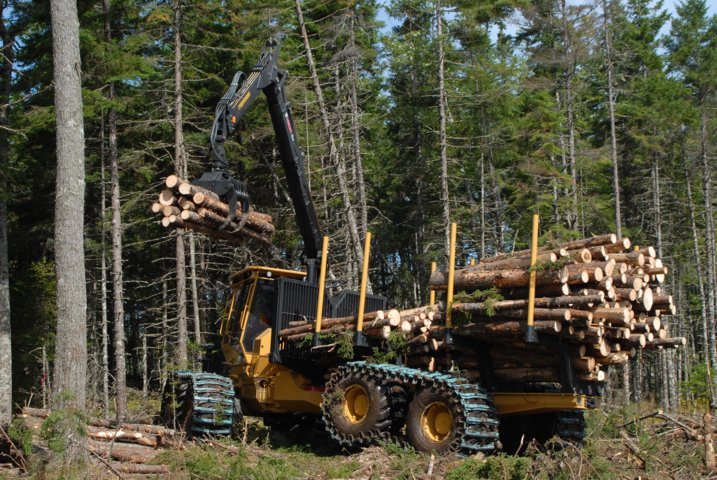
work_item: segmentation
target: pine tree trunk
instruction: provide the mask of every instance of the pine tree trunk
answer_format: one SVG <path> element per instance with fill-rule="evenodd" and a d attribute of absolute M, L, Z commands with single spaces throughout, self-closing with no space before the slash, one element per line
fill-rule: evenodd
<path fill-rule="evenodd" d="M 358 51 L 355 40 L 356 24 L 356 14 L 354 10 L 351 16 L 349 47 L 351 51 L 349 85 L 351 109 L 351 126 L 352 148 L 357 179 L 357 197 L 356 201 L 359 207 L 360 219 L 361 236 L 365 238 L 368 228 L 367 202 L 363 168 L 360 131 L 361 131 L 361 113 L 358 102 L 358 83 L 359 79 L 358 66 Z"/>
<path fill-rule="evenodd" d="M 355 263 L 357 271 L 363 260 L 363 256 L 354 207 L 351 201 L 346 176 L 345 167 L 339 157 L 335 139 L 333 135 L 329 118 L 311 48 L 308 35 L 304 21 L 300 0 L 295 0 L 295 7 L 306 54 L 314 91 L 317 97 L 323 127 L 328 138 L 329 146 L 329 158 L 334 165 L 348 228 L 349 237 L 355 254 Z"/>
<path fill-rule="evenodd" d="M 486 254 L 486 222 L 485 199 L 485 156 L 482 150 L 480 158 L 480 211 L 481 245 L 480 258 L 482 259 Z"/>
<path fill-rule="evenodd" d="M 570 212 L 568 216 L 568 228 L 578 231 L 578 199 L 577 176 L 576 158 L 575 149 L 575 130 L 574 107 L 573 89 L 574 61 L 570 58 L 572 42 L 569 31 L 568 24 L 568 15 L 566 1 L 562 0 L 563 40 L 566 50 L 566 58 L 567 62 L 565 78 L 565 90 L 566 116 L 568 136 L 568 162 L 569 172 L 571 179 L 571 185 L 570 194 L 572 202 Z"/>
<path fill-rule="evenodd" d="M 123 289 L 122 243 L 122 231 L 118 160 L 117 150 L 116 113 L 112 108 L 109 113 L 108 123 L 109 131 L 109 153 L 111 176 L 112 240 L 112 256 L 113 260 L 112 275 L 113 280 L 114 316 L 113 329 L 114 337 L 115 387 L 117 410 L 117 420 L 122 421 L 126 413 L 126 376 L 125 353 L 124 318 Z M 115 89 L 110 86 L 110 93 Z"/>
<path fill-rule="evenodd" d="M 702 264 L 703 260 L 699 243 L 699 235 L 695 213 L 695 205 L 693 201 L 690 170 L 685 153 L 685 140 L 683 137 L 682 152 L 682 159 L 684 170 L 689 215 L 691 224 L 693 248 L 697 282 L 701 308 L 702 328 L 704 336 L 704 350 L 705 361 L 710 365 L 710 370 L 714 372 L 717 365 L 715 362 L 716 355 L 715 350 L 715 345 L 712 341 L 711 329 L 709 325 L 709 310 L 705 290 L 703 268 Z M 714 396 L 714 381 L 710 386 L 712 399 Z"/>
<path fill-rule="evenodd" d="M 444 247 L 445 257 L 449 258 L 451 225 L 450 210 L 448 175 L 447 140 L 446 125 L 446 103 L 445 80 L 444 63 L 445 65 L 443 38 L 443 25 L 441 0 L 436 0 L 436 17 L 438 52 L 438 75 L 439 127 L 440 158 L 441 168 L 441 187 L 442 219 L 444 231 Z"/>
<path fill-rule="evenodd" d="M 717 300 L 716 296 L 717 280 L 715 272 L 715 238 L 711 178 L 711 169 L 707 153 L 707 118 L 704 106 L 701 112 L 700 133 L 700 145 L 701 143 L 700 156 L 702 161 L 702 165 L 704 196 L 705 235 L 707 270 L 707 282 L 705 286 L 707 295 L 708 317 L 708 321 L 710 334 L 709 343 L 712 347 L 712 364 L 717 366 L 717 347 L 715 327 L 715 319 L 717 307 Z"/>
<path fill-rule="evenodd" d="M 623 375 L 624 405 L 626 405 L 629 403 L 631 396 L 631 382 L 632 384 L 631 375 L 631 362 L 628 361 L 623 365 L 622 370 Z"/>
<path fill-rule="evenodd" d="M 148 371 L 148 356 L 147 333 L 145 329 L 141 334 L 142 340 L 142 362 L 141 366 L 142 378 L 142 391 L 143 397 L 146 397 L 148 393 L 149 380 Z"/>
<path fill-rule="evenodd" d="M 166 279 L 162 281 L 162 318 L 161 355 L 160 354 L 161 361 L 161 366 L 159 374 L 160 378 L 160 384 L 163 389 L 168 376 L 169 360 L 170 357 L 169 352 L 169 339 L 168 310 L 168 287 Z"/>
<path fill-rule="evenodd" d="M 658 154 L 653 152 L 652 177 L 653 204 L 655 210 L 653 223 L 655 230 L 656 243 L 655 246 L 657 252 L 658 258 L 663 258 L 662 214 L 659 171 Z M 671 401 L 673 397 L 672 391 L 674 390 L 673 378 L 674 370 L 673 360 L 666 350 L 660 350 L 659 355 L 663 370 L 663 374 L 661 381 L 663 388 L 664 401 L 663 403 L 664 407 L 667 411 L 671 411 L 674 406 Z"/>
<path fill-rule="evenodd" d="M 490 176 L 493 180 L 493 193 L 495 216 L 495 220 L 496 246 L 495 253 L 500 253 L 504 251 L 505 245 L 505 229 L 503 228 L 504 210 L 500 186 L 497 181 L 492 157 L 489 162 L 489 172 Z"/>
<path fill-rule="evenodd" d="M 10 32 L 3 11 L 0 15 L 0 36 L 3 42 L 2 49 L 3 59 L 0 65 L 0 194 L 0 425 L 6 425 L 10 423 L 12 416 L 12 379 L 11 314 L 9 280 L 8 234 L 7 187 L 6 172 L 8 167 L 9 151 L 8 131 L 9 123 L 9 108 L 11 87 L 14 38 Z"/>
<path fill-rule="evenodd" d="M 181 0 L 174 0 L 174 51 L 175 55 L 174 64 L 175 81 L 174 86 L 174 99 L 175 161 L 176 170 L 181 178 L 186 178 L 186 162 L 184 155 L 182 85 L 181 18 Z M 179 368 L 186 368 L 188 364 L 188 353 L 187 348 L 188 340 L 187 317 L 186 274 L 186 262 L 184 236 L 184 232 L 178 229 L 176 239 L 177 315 L 177 338 L 176 363 Z"/>
<path fill-rule="evenodd" d="M 190 281 L 192 298 L 192 302 L 194 322 L 194 338 L 197 345 L 202 345 L 202 338 L 200 316 L 199 301 L 197 281 L 196 254 L 196 241 L 193 232 L 189 231 L 188 238 L 190 249 L 189 257 L 190 259 Z"/>
<path fill-rule="evenodd" d="M 107 302 L 108 296 L 107 281 L 106 232 L 106 176 L 104 138 L 104 121 L 102 127 L 102 146 L 100 175 L 101 191 L 100 214 L 101 219 L 100 262 L 101 290 L 100 288 L 101 302 L 102 371 L 103 413 L 105 419 L 109 419 L 109 345 L 108 322 L 108 313 Z"/>
<path fill-rule="evenodd" d="M 126 375 L 123 288 L 122 245 L 122 228 L 119 179 L 117 125 L 117 114 L 115 108 L 110 108 L 108 115 L 108 154 L 110 165 L 111 199 L 112 217 L 112 257 L 113 261 L 112 272 L 113 283 L 114 315 L 113 329 L 114 341 L 116 412 L 116 418 L 119 423 L 124 420 L 126 413 Z M 111 42 L 112 38 L 110 26 L 110 7 L 109 0 L 103 0 L 106 41 Z M 110 82 L 108 90 L 108 99 L 113 100 L 115 88 L 114 84 Z"/>
<path fill-rule="evenodd" d="M 57 282 L 57 326 L 54 381 L 56 406 L 60 408 L 73 407 L 84 411 L 86 403 L 86 376 L 87 368 L 86 319 L 87 308 L 83 225 L 84 217 L 85 171 L 84 164 L 84 135 L 81 81 L 81 63 L 79 43 L 79 24 L 76 2 L 68 0 L 51 0 L 51 24 L 52 28 L 56 123 L 57 127 L 57 166 L 55 216 L 55 263 Z"/>
<path fill-rule="evenodd" d="M 615 114 L 614 77 L 614 67 L 612 59 L 612 42 L 610 28 L 610 7 L 607 0 L 603 0 L 603 8 L 605 39 L 606 57 L 608 81 L 608 105 L 610 128 L 610 144 L 613 179 L 613 189 L 616 232 L 618 238 L 622 238 L 622 229 L 620 199 L 619 172 L 618 164 L 617 141 Z"/>
<path fill-rule="evenodd" d="M 631 377 L 632 385 L 631 390 L 633 403 L 638 403 L 642 401 L 642 379 L 643 375 L 642 350 L 639 350 L 637 356 L 629 360 L 631 364 Z"/>
<path fill-rule="evenodd" d="M 666 360 L 666 356 L 664 354 L 664 350 L 661 350 L 658 355 L 658 360 L 660 367 L 660 379 L 659 384 L 661 388 L 661 406 L 664 411 L 669 412 L 671 411 L 671 407 L 669 401 L 669 387 L 666 380 L 667 380 L 669 374 Z"/>
<path fill-rule="evenodd" d="M 43 408 L 48 408 L 49 404 L 49 399 L 51 394 L 50 379 L 50 374 L 48 361 L 47 356 L 47 350 L 46 345 L 43 344 L 42 349 L 42 375 L 41 386 L 42 402 Z"/>

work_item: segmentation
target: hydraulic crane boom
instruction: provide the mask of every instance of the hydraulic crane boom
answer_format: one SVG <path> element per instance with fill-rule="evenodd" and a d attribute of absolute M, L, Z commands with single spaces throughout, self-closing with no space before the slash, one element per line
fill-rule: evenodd
<path fill-rule="evenodd" d="M 301 236 L 304 242 L 304 256 L 308 268 L 309 280 L 313 282 L 316 261 L 320 257 L 322 236 L 304 169 L 304 156 L 299 146 L 293 123 L 291 109 L 284 90 L 287 72 L 277 66 L 279 44 L 271 38 L 263 48 L 258 61 L 248 77 L 242 72 L 237 72 L 229 88 L 217 105 L 215 119 L 211 133 L 211 149 L 208 159 L 208 170 L 193 184 L 209 189 L 227 200 L 230 212 L 235 212 L 237 203 L 241 202 L 243 215 L 249 211 L 249 195 L 246 185 L 226 173 L 227 162 L 224 145 L 227 139 L 236 129 L 241 120 L 263 91 L 267 101 L 277 143 L 282 159 L 282 163 Z M 225 226 L 235 218 L 230 214 Z"/>

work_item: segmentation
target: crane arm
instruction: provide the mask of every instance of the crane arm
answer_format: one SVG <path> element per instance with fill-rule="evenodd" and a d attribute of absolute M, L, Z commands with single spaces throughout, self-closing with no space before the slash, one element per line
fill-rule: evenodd
<path fill-rule="evenodd" d="M 277 66 L 279 47 L 277 42 L 271 38 L 262 50 L 259 60 L 248 76 L 238 71 L 229 88 L 217 105 L 214 123 L 211 132 L 211 147 L 208 170 L 194 184 L 209 189 L 227 200 L 230 212 L 235 212 L 237 203 L 241 202 L 244 217 L 249 210 L 249 195 L 245 184 L 233 178 L 226 172 L 227 162 L 224 145 L 226 141 L 234 132 L 244 116 L 263 91 L 266 97 L 285 176 L 301 236 L 304 242 L 304 257 L 308 264 L 310 274 L 320 255 L 322 235 L 305 173 L 304 158 L 295 131 L 290 106 L 285 93 L 285 83 L 288 73 Z M 230 215 L 224 227 L 235 218 Z"/>

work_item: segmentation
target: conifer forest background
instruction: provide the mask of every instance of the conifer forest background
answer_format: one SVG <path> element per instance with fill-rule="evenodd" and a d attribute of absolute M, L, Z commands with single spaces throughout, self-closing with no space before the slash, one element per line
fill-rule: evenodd
<path fill-rule="evenodd" d="M 248 126 L 228 144 L 231 172 L 249 185 L 254 207 L 273 216 L 277 228 L 272 247 L 216 242 L 196 233 L 168 233 L 148 210 L 167 175 L 175 173 L 192 180 L 203 172 L 214 109 L 237 69 L 248 73 L 270 35 L 281 40 L 280 65 L 289 71 L 287 90 L 319 219 L 332 242 L 329 257 L 331 288 L 356 288 L 360 277 L 361 243 L 367 231 L 373 232 L 370 281 L 374 293 L 386 294 L 392 307 L 425 305 L 430 262 L 446 263 L 446 223 L 458 222 L 458 264 L 528 246 L 533 212 L 541 215 L 542 243 L 613 232 L 631 239 L 634 245 L 654 245 L 670 270 L 668 289 L 678 306 L 669 333 L 689 339 L 687 349 L 639 353 L 627 367 L 610 372 L 607 403 L 657 401 L 666 411 L 709 402 L 709 372 L 717 369 L 717 252 L 715 248 L 715 181 L 717 174 L 717 17 L 705 0 L 682 0 L 671 12 L 653 0 L 238 0 L 79 0 L 85 142 L 85 198 L 84 239 L 87 303 L 87 400 L 107 409 L 124 386 L 157 391 L 167 371 L 187 358 L 191 363 L 224 312 L 229 274 L 250 263 L 300 269 L 302 246 L 265 103 L 260 99 L 246 117 Z M 0 28 L 0 255 L 0 265 L 0 299 L 9 292 L 9 308 L 0 309 L 0 340 L 11 318 L 13 403 L 43 404 L 51 393 L 56 325 L 54 217 L 56 160 L 50 1 L 4 0 Z M 325 102 L 319 103 L 307 56 L 308 44 Z M 11 350 L 1 344 L 0 362 Z"/>

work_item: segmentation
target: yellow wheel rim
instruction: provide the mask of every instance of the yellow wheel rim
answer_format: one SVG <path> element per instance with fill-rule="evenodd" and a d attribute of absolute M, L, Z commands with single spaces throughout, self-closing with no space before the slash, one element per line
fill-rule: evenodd
<path fill-rule="evenodd" d="M 369 405 L 369 397 L 367 392 L 361 385 L 351 385 L 344 391 L 343 412 L 344 417 L 350 422 L 354 424 L 360 423 L 365 417 L 367 413 Z"/>
<path fill-rule="evenodd" d="M 421 426 L 426 437 L 435 442 L 442 442 L 451 433 L 453 420 L 451 412 L 445 404 L 441 403 L 433 403 L 425 409 L 421 417 Z"/>

